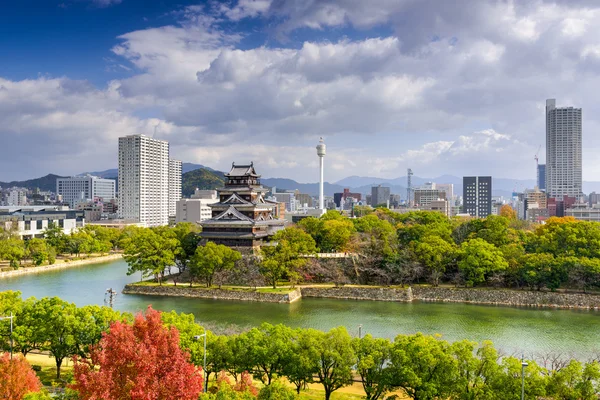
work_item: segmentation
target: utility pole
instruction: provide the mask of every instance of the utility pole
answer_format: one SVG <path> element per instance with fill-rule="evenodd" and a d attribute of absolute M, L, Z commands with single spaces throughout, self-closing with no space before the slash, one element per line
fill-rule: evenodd
<path fill-rule="evenodd" d="M 109 306 L 112 310 L 114 304 L 114 300 L 117 295 L 117 292 L 111 288 L 107 288 L 105 293 L 104 304 Z"/>
<path fill-rule="evenodd" d="M 410 209 L 412 203 L 411 198 L 412 198 L 411 193 L 412 195 L 412 179 L 413 173 L 411 168 L 408 168 L 407 173 L 407 205 Z"/>
<path fill-rule="evenodd" d="M 0 320 L 4 320 L 9 319 L 10 321 L 10 358 L 12 361 L 13 357 L 13 321 L 14 317 L 11 311 L 10 316 L 6 317 L 0 317 Z"/>

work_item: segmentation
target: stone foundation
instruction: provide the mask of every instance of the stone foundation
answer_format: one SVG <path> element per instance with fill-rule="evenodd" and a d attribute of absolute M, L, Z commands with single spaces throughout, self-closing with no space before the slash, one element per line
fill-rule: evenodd
<path fill-rule="evenodd" d="M 343 287 L 301 287 L 301 293 L 302 297 L 333 298 L 342 299 L 365 300 L 403 302 L 411 302 L 413 298 L 411 288 L 400 289 L 402 288 L 364 287 L 345 286 Z"/>
<path fill-rule="evenodd" d="M 131 284 L 125 286 L 122 292 L 126 294 L 184 297 L 226 300 L 249 301 L 279 303 L 290 303 L 300 298 L 301 296 L 300 290 L 296 289 L 286 293 L 265 293 L 246 290 L 240 291 L 233 290 L 213 289 L 181 286 L 147 286 Z"/>

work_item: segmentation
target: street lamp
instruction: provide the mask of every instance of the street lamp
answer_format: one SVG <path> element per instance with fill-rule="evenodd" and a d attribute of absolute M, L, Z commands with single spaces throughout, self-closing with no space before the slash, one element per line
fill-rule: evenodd
<path fill-rule="evenodd" d="M 521 364 L 522 368 L 522 387 L 521 396 L 521 400 L 524 400 L 524 389 L 525 387 L 524 382 L 525 384 L 524 377 L 524 371 L 526 366 L 527 368 L 528 364 L 528 363 L 522 360 Z"/>
<path fill-rule="evenodd" d="M 358 338 L 361 339 L 362 337 L 362 324 L 359 324 L 358 329 Z"/>
<path fill-rule="evenodd" d="M 9 319 L 10 321 L 10 355 L 11 361 L 13 358 L 13 321 L 14 317 L 11 311 L 10 316 L 6 317 L 0 317 L 0 320 L 4 320 Z"/>
<path fill-rule="evenodd" d="M 198 335 L 194 336 L 194 341 L 199 341 L 202 336 L 204 338 L 204 342 L 203 363 L 203 369 L 205 381 L 204 382 L 204 390 L 205 394 L 207 391 L 208 381 L 208 377 L 206 371 L 206 340 L 207 336 L 206 329 L 205 331 L 202 335 Z"/>

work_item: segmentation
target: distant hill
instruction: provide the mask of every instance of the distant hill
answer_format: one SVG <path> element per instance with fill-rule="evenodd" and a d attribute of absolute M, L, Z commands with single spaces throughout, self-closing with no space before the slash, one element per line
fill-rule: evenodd
<path fill-rule="evenodd" d="M 63 177 L 53 174 L 49 174 L 45 176 L 40 178 L 39 178 L 22 181 L 0 182 L 0 187 L 4 188 L 17 187 L 23 187 L 29 189 L 34 189 L 38 188 L 42 191 L 49 191 L 56 192 L 56 182 L 57 178 L 61 178 Z"/>
<path fill-rule="evenodd" d="M 211 171 L 207 169 L 201 168 L 199 169 L 195 169 L 182 174 L 182 193 L 183 197 L 189 197 L 194 193 L 195 189 L 213 190 L 223 186 L 225 182 L 222 171 Z"/>
<path fill-rule="evenodd" d="M 115 169 L 108 169 L 103 171 L 85 172 L 78 175 L 90 175 L 108 179 L 112 178 L 114 179 L 118 178 L 118 169 L 114 168 Z"/>

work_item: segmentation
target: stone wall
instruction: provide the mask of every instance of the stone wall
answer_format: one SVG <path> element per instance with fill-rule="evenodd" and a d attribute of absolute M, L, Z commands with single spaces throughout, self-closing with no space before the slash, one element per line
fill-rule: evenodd
<path fill-rule="evenodd" d="M 402 289 L 398 288 L 359 287 L 351 286 L 345 286 L 343 287 L 302 287 L 301 290 L 302 297 L 336 298 L 341 299 L 368 300 L 381 301 L 404 302 L 408 302 L 412 301 L 412 295 L 411 288 Z"/>
<path fill-rule="evenodd" d="M 159 296 L 170 296 L 227 300 L 250 301 L 278 303 L 290 303 L 301 297 L 300 291 L 296 289 L 288 293 L 265 293 L 242 290 L 239 291 L 231 290 L 196 288 L 192 288 L 184 286 L 146 286 L 130 284 L 123 289 L 124 294 L 154 295 Z"/>
<path fill-rule="evenodd" d="M 520 306 L 585 309 L 600 309 L 600 296 L 596 295 L 579 293 L 567 293 L 549 292 L 487 288 L 483 289 L 469 288 L 421 287 L 413 287 L 412 290 L 413 299 L 425 301 L 455 302 L 512 306 Z"/>

